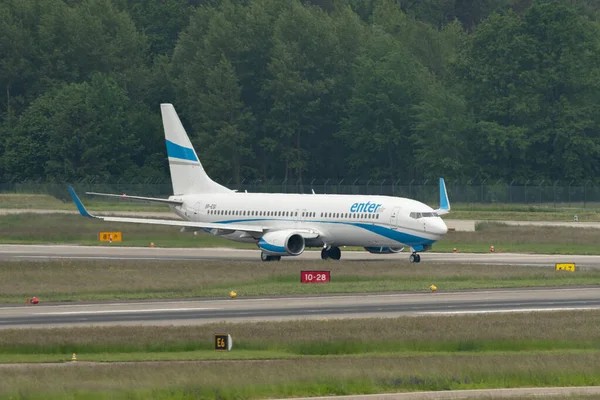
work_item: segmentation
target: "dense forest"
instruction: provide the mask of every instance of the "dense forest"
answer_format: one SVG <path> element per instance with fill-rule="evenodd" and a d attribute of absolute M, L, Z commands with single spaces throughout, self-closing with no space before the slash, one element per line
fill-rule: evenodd
<path fill-rule="evenodd" d="M 1 0 L 0 5 L 0 182 L 31 180 L 61 182 L 89 178 L 113 180 L 135 177 L 168 178 L 168 172 L 159 103 L 173 102 L 208 172 L 219 181 L 274 178 L 295 180 L 357 178 L 420 180 L 443 176 L 449 179 L 540 180 L 598 180 L 600 176 L 600 2 L 591 0 Z"/>

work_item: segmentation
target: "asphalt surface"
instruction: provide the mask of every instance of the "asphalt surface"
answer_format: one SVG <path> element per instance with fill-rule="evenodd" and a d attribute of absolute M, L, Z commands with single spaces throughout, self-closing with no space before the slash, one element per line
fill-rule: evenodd
<path fill-rule="evenodd" d="M 180 325 L 201 324 L 225 321 L 229 322 L 337 318 L 395 317 L 405 315 L 434 315 L 477 314 L 503 312 L 523 312 L 600 309 L 600 290 L 596 287 L 578 288 L 559 288 L 524 290 L 488 290 L 441 293 L 417 292 L 409 293 L 310 296 L 222 299 L 207 299 L 180 301 L 112 302 L 88 304 L 11 305 L 0 307 L 0 328 L 27 327 L 113 325 Z"/>
<path fill-rule="evenodd" d="M 587 386 L 585 387 L 555 387 L 533 388 L 490 389 L 468 390 L 437 391 L 404 393 L 398 393 L 363 395 L 341 396 L 322 397 L 294 398 L 294 400 L 421 400 L 439 400 L 462 399 L 486 399 L 490 398 L 499 399 L 531 397 L 532 398 L 549 398 L 571 396 L 587 396 L 598 395 L 600 398 L 600 386 Z"/>
<path fill-rule="evenodd" d="M 222 260 L 255 261 L 260 259 L 260 251 L 224 248 L 170 248 L 87 246 L 65 245 L 0 245 L 0 260 L 31 260 L 76 259 L 159 260 L 167 261 L 178 260 Z M 504 265 L 515 265 L 552 267 L 557 263 L 574 263 L 579 267 L 600 268 L 600 256 L 566 255 L 523 254 L 509 253 L 478 254 L 468 253 L 432 253 L 428 252 L 421 255 L 421 263 L 462 263 Z M 395 261 L 408 264 L 409 253 L 405 252 L 394 254 L 374 254 L 358 251 L 346 251 L 342 250 L 342 260 L 361 261 Z M 299 260 L 315 260 L 321 262 L 319 251 L 305 251 L 302 255 L 295 257 L 283 257 L 281 262 L 291 262 Z"/>

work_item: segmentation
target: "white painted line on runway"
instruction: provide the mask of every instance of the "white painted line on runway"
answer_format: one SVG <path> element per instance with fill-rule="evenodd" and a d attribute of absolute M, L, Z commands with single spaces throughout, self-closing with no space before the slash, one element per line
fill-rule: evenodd
<path fill-rule="evenodd" d="M 217 308 L 166 308 L 162 309 L 145 309 L 115 310 L 106 310 L 84 311 L 53 312 L 43 313 L 33 313 L 33 315 L 65 315 L 88 314 L 101 314 L 124 313 L 132 313 L 155 312 L 180 311 L 196 311 L 213 310 L 217 310 Z"/>
<path fill-rule="evenodd" d="M 571 308 L 567 307 L 549 308 L 537 308 L 515 309 L 486 310 L 458 311 L 444 311 L 418 312 L 418 314 L 423 315 L 455 315 L 478 314 L 505 313 L 520 313 L 533 312 L 556 311 L 570 311 L 591 310 L 595 310 L 600 309 L 600 306 L 590 306 L 586 307 L 575 307 Z"/>

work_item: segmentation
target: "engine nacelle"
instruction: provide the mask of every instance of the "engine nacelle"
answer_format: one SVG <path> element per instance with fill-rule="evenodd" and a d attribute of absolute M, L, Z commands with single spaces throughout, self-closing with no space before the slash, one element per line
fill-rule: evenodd
<path fill-rule="evenodd" d="M 275 231 L 267 233 L 261 237 L 257 245 L 263 252 L 269 255 L 282 256 L 297 256 L 303 253 L 305 246 L 305 240 L 303 236 L 292 230 L 284 230 L 280 231 Z"/>
<path fill-rule="evenodd" d="M 369 253 L 378 254 L 385 254 L 398 253 L 402 251 L 403 251 L 404 247 L 395 248 L 393 247 L 364 247 Z"/>

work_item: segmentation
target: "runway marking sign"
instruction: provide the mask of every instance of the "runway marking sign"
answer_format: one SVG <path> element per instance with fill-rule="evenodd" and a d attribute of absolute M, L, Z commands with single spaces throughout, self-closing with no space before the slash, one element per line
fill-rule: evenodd
<path fill-rule="evenodd" d="M 218 351 L 231 351 L 232 345 L 232 339 L 230 334 L 216 334 L 214 335 L 215 339 L 215 350 Z"/>
<path fill-rule="evenodd" d="M 122 233 L 120 232 L 99 232 L 99 240 L 103 242 L 121 242 L 122 240 Z"/>
<path fill-rule="evenodd" d="M 576 265 L 573 263 L 556 263 L 555 268 L 557 271 L 562 270 L 574 272 L 576 269 Z"/>
<path fill-rule="evenodd" d="M 330 283 L 330 271 L 301 271 L 301 283 Z"/>

